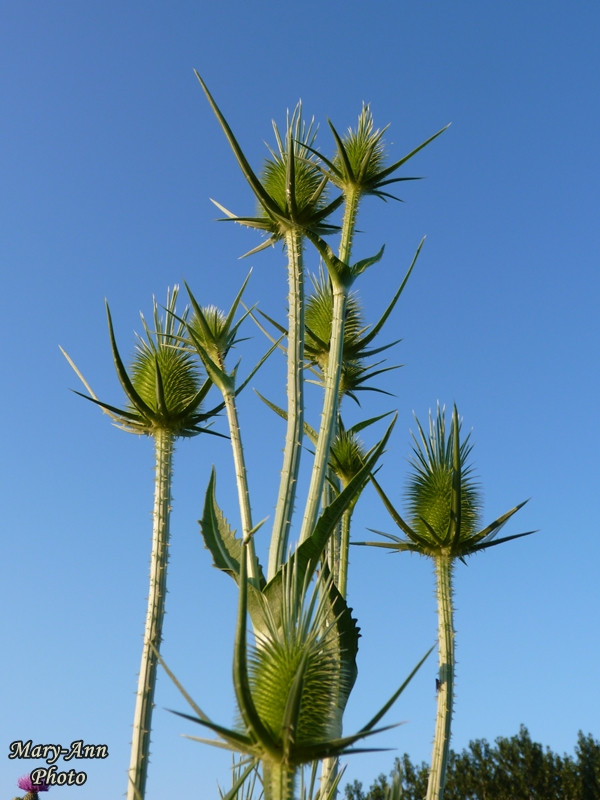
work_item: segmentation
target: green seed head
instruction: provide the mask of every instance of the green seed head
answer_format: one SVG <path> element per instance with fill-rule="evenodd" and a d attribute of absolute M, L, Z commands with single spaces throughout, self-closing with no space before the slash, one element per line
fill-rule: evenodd
<path fill-rule="evenodd" d="M 183 421 L 178 418 L 200 389 L 200 373 L 191 353 L 176 344 L 161 343 L 155 350 L 143 343 L 138 346 L 131 370 L 131 380 L 134 388 L 145 404 L 160 416 L 160 422 L 169 428 L 172 422 L 176 431 Z M 161 407 L 160 394 L 157 387 L 158 372 L 162 383 L 165 404 Z"/>
<path fill-rule="evenodd" d="M 344 486 L 345 486 L 355 477 L 365 464 L 366 456 L 365 447 L 355 432 L 343 429 L 338 431 L 332 443 L 331 448 L 330 462 L 333 470 Z"/>
<path fill-rule="evenodd" d="M 327 371 L 332 327 L 333 305 L 333 296 L 326 278 L 322 273 L 319 279 L 313 279 L 313 292 L 307 300 L 305 312 L 306 341 L 305 346 L 306 355 L 313 364 L 317 366 L 322 375 Z M 356 293 L 351 292 L 347 300 L 344 327 L 344 340 L 342 373 L 340 391 L 342 395 L 351 392 L 356 388 L 355 376 L 364 372 L 364 366 L 358 362 L 361 346 L 361 333 L 365 330 L 360 302 Z"/>
<path fill-rule="evenodd" d="M 203 320 L 208 329 L 208 331 L 201 325 L 198 317 L 194 316 L 190 326 L 197 341 L 217 364 L 222 367 L 227 353 L 234 343 L 237 327 L 233 331 L 227 324 L 227 319 L 225 313 L 215 306 L 209 306 L 202 309 Z"/>
<path fill-rule="evenodd" d="M 326 643 L 314 637 L 308 640 L 295 636 L 283 637 L 263 643 L 254 651 L 250 665 L 250 684 L 256 708 L 263 722 L 278 740 L 285 732 L 285 714 L 288 700 L 299 669 L 303 669 L 304 673 L 300 707 L 293 735 L 295 744 L 300 745 L 323 741 L 336 735 L 335 725 L 336 717 L 333 701 L 336 696 L 336 688 L 339 669 Z"/>
<path fill-rule="evenodd" d="M 433 553 L 442 550 L 453 543 L 453 549 L 460 548 L 464 545 L 468 550 L 468 543 L 477 532 L 480 519 L 481 501 L 479 486 L 472 476 L 472 468 L 467 462 L 471 448 L 468 435 L 462 443 L 454 441 L 459 435 L 459 422 L 454 419 L 450 432 L 446 434 L 444 409 L 439 409 L 435 421 L 430 414 L 428 436 L 419 424 L 411 463 L 413 471 L 409 478 L 407 489 L 410 524 L 422 539 L 430 543 Z M 455 491 L 460 499 L 460 525 L 458 539 L 454 532 L 453 495 Z M 455 555 L 463 554 L 456 550 Z"/>
<path fill-rule="evenodd" d="M 282 138 L 276 125 L 273 126 L 277 143 L 277 150 L 271 150 L 271 157 L 265 161 L 260 178 L 263 188 L 278 208 L 282 217 L 297 225 L 311 227 L 315 217 L 326 205 L 325 186 L 323 175 L 316 162 L 316 158 L 309 149 L 314 142 L 316 133 L 312 123 L 307 126 L 302 119 L 301 105 L 299 103 L 292 114 L 288 115 L 285 142 Z M 259 202 L 258 217 L 267 220 L 271 218 Z M 273 233 L 282 232 L 275 223 Z"/>
<path fill-rule="evenodd" d="M 341 139 L 347 161 L 343 161 L 339 153 L 335 157 L 333 163 L 340 175 L 344 175 L 345 179 L 337 181 L 343 189 L 348 184 L 354 185 L 366 194 L 372 189 L 385 164 L 386 156 L 385 147 L 382 137 L 384 132 L 374 128 L 373 117 L 368 104 L 363 104 L 356 129 L 349 128 L 345 136 Z"/>

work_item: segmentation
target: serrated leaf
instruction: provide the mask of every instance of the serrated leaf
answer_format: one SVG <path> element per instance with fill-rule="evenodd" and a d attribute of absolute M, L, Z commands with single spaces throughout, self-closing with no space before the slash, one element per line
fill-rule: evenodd
<path fill-rule="evenodd" d="M 216 498 L 216 474 L 213 468 L 206 493 L 202 518 L 199 522 L 204 541 L 213 558 L 213 566 L 230 575 L 238 582 L 240 571 L 240 562 L 242 551 L 242 541 L 235 534 L 217 503 Z M 257 561 L 259 585 L 264 586 L 265 580 L 260 565 Z"/>

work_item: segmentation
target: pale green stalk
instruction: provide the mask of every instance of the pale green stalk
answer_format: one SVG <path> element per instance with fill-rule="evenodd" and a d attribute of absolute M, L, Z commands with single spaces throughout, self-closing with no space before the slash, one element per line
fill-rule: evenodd
<path fill-rule="evenodd" d="M 442 800 L 443 796 L 450 745 L 452 712 L 453 706 L 455 658 L 454 641 L 455 635 L 453 621 L 452 580 L 453 560 L 451 556 L 437 555 L 434 559 L 436 579 L 436 587 L 438 610 L 438 637 L 439 669 L 436 724 L 426 800 Z"/>
<path fill-rule="evenodd" d="M 300 538 L 300 542 L 304 541 L 313 533 L 321 505 L 321 499 L 327 471 L 331 442 L 335 433 L 338 407 L 344 340 L 344 324 L 347 295 L 346 287 L 333 287 L 333 316 L 328 364 L 324 376 L 324 384 L 325 388 L 320 427 Z"/>
<path fill-rule="evenodd" d="M 339 391 L 343 361 L 344 331 L 346 307 L 350 282 L 339 277 L 336 281 L 332 276 L 333 302 L 330 347 L 327 368 L 324 375 L 325 389 L 320 426 L 311 478 L 300 537 L 300 542 L 304 541 L 311 535 L 318 517 L 321 499 L 327 471 L 331 443 L 336 430 L 339 399 Z M 360 191 L 352 190 L 345 193 L 345 206 L 339 252 L 339 260 L 345 265 L 349 266 L 350 257 L 360 197 Z"/>
<path fill-rule="evenodd" d="M 264 800 L 294 800 L 295 777 L 297 769 L 278 761 L 269 762 L 265 760 L 263 763 L 263 780 Z"/>
<path fill-rule="evenodd" d="M 322 494 L 326 475 L 331 444 L 336 431 L 339 401 L 339 390 L 343 363 L 344 329 L 349 286 L 344 283 L 333 284 L 333 306 L 330 348 L 325 379 L 325 391 L 320 428 L 306 509 L 300 539 L 301 543 L 311 534 L 316 523 L 319 511 L 319 500 Z M 361 192 L 353 190 L 345 193 L 345 206 L 339 252 L 340 261 L 349 266 L 352 244 Z M 332 573 L 343 581 L 343 587 L 338 584 L 338 588 L 343 598 L 346 598 L 348 560 L 350 513 L 346 512 L 342 519 L 342 531 L 339 549 L 334 547 L 335 559 L 331 566 Z M 338 758 L 323 759 L 321 773 L 321 786 L 324 791 L 334 781 L 338 766 Z"/>
<path fill-rule="evenodd" d="M 163 429 L 157 429 L 153 435 L 155 446 L 155 488 L 153 518 L 153 532 L 148 603 L 141 661 L 135 705 L 127 800 L 138 800 L 145 796 L 152 716 L 157 670 L 156 654 L 160 648 L 166 591 L 166 585 L 169 539 L 169 523 L 171 499 L 172 464 L 175 438 L 172 433 Z"/>
<path fill-rule="evenodd" d="M 286 559 L 290 529 L 296 492 L 300 460 L 304 418 L 303 381 L 304 355 L 304 276 L 302 235 L 297 229 L 291 228 L 286 233 L 285 240 L 288 258 L 288 328 L 287 369 L 287 425 L 284 456 L 269 555 L 268 570 L 268 581 L 272 578 Z"/>
<path fill-rule="evenodd" d="M 234 392 L 227 390 L 223 394 L 228 421 L 232 449 L 243 535 L 244 541 L 248 541 L 249 555 L 248 575 L 251 580 L 258 579 L 259 573 L 253 540 L 251 536 L 253 528 L 251 507 L 246 468 Z"/>

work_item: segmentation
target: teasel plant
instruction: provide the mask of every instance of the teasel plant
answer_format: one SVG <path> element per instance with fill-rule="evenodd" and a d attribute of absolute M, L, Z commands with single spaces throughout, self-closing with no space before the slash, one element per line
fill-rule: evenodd
<path fill-rule="evenodd" d="M 387 307 L 374 326 L 365 326 L 358 294 L 354 291 L 347 292 L 343 309 L 344 319 L 340 329 L 343 339 L 342 350 L 333 355 L 340 361 L 334 379 L 338 395 L 335 410 L 331 403 L 332 394 L 326 390 L 333 387 L 329 366 L 332 355 L 331 341 L 334 330 L 335 302 L 331 278 L 323 269 L 312 279 L 313 291 L 307 298 L 305 317 L 305 360 L 317 383 L 324 387 L 325 394 L 321 428 L 319 433 L 305 422 L 304 429 L 314 448 L 316 466 L 326 452 L 328 459 L 323 482 L 314 479 L 310 489 L 314 493 L 321 484 L 320 506 L 325 507 L 360 463 L 362 445 L 358 437 L 358 431 L 375 420 L 360 423 L 348 430 L 344 429 L 339 411 L 343 398 L 348 396 L 358 403 L 357 392 L 369 390 L 389 394 L 371 382 L 374 378 L 396 367 L 392 366 L 381 367 L 381 362 L 372 363 L 370 359 L 398 343 L 392 342 L 374 348 L 373 343 L 391 314 L 403 291 L 414 268 L 424 242 L 422 240 L 402 281 Z M 345 512 L 328 544 L 325 558 L 342 595 L 346 597 L 349 557 L 350 525 L 355 502 Z M 330 782 L 338 767 L 330 760 L 323 764 L 323 779 L 325 786 Z M 261 311 L 262 316 L 283 336 L 287 335 L 286 329 Z M 285 412 L 267 400 L 269 406 L 283 417 Z M 323 448 L 323 435 L 329 440 L 328 451 Z M 313 510 L 318 512 L 317 498 L 309 493 L 314 502 Z M 260 321 L 258 326 L 271 338 Z M 329 423 L 324 433 L 324 420 Z M 327 414 L 335 414 L 335 418 L 329 418 Z"/>
<path fill-rule="evenodd" d="M 210 743 L 238 752 L 247 760 L 227 798 L 233 798 L 256 766 L 261 772 L 265 800 L 295 800 L 298 775 L 305 764 L 316 770 L 313 762 L 355 751 L 351 745 L 370 734 L 422 664 L 422 660 L 376 716 L 354 736 L 343 736 L 342 716 L 356 676 L 358 629 L 345 599 L 341 595 L 323 558 L 327 544 L 347 509 L 351 508 L 367 483 L 388 442 L 394 423 L 394 419 L 379 442 L 361 455 L 361 463 L 328 506 L 323 509 L 311 537 L 297 547 L 271 580 L 266 580 L 259 564 L 256 581 L 249 576 L 250 553 L 249 542 L 261 525 L 254 526 L 247 537 L 237 536 L 216 501 L 216 478 L 213 471 L 206 494 L 201 523 L 204 540 L 213 557 L 214 565 L 237 580 L 239 594 L 238 617 L 234 647 L 233 679 L 241 724 L 232 729 L 212 721 L 195 703 L 161 658 L 164 667 L 196 714 L 183 716 L 212 730 L 219 737 Z M 340 773 L 331 770 L 316 792 L 305 800 L 330 800 L 335 796 Z M 254 642 L 248 647 L 247 616 L 251 619 Z M 313 777 L 301 790 L 307 792 L 314 783 Z"/>
<path fill-rule="evenodd" d="M 141 317 L 144 335 L 137 335 L 135 354 L 130 369 L 126 368 L 117 346 L 110 309 L 106 306 L 109 336 L 115 370 L 128 403 L 123 409 L 100 400 L 68 354 L 61 350 L 87 390 L 88 394 L 76 393 L 97 405 L 119 427 L 128 432 L 152 437 L 154 443 L 155 469 L 152 544 L 149 591 L 145 628 L 134 715 L 127 800 L 143 800 L 146 787 L 154 697 L 165 607 L 170 530 L 171 492 L 175 443 L 177 439 L 193 437 L 203 432 L 215 433 L 204 424 L 221 410 L 217 407 L 206 413 L 201 410 L 201 405 L 212 384 L 210 378 L 203 378 L 196 354 L 184 343 L 187 311 L 179 318 L 176 313 L 178 290 L 176 285 L 172 291 L 168 291 L 164 316 L 154 299 L 152 327 Z"/>
<path fill-rule="evenodd" d="M 417 433 L 413 435 L 413 453 L 410 463 L 411 468 L 406 490 L 408 514 L 405 518 L 401 516 L 375 477 L 370 477 L 390 516 L 403 533 L 401 537 L 378 531 L 387 541 L 356 542 L 359 544 L 380 547 L 399 552 L 412 552 L 432 559 L 435 573 L 438 622 L 438 641 L 439 671 L 437 681 L 437 711 L 431 763 L 426 800 L 442 800 L 450 746 L 455 676 L 455 641 L 453 583 L 454 568 L 457 560 L 464 562 L 470 556 L 509 541 L 531 535 L 532 531 L 496 538 L 500 530 L 528 501 L 522 502 L 486 526 L 480 529 L 481 503 L 480 486 L 475 479 L 469 458 L 472 448 L 469 434 L 461 440 L 461 423 L 455 405 L 452 413 L 450 429 L 446 429 L 446 411 L 438 405 L 435 417 L 430 413 L 427 433 L 417 419 Z"/>
<path fill-rule="evenodd" d="M 330 161 L 322 158 L 315 147 L 316 128 L 303 124 L 300 105 L 288 117 L 284 136 L 273 126 L 276 142 L 259 177 L 252 169 L 230 127 L 201 77 L 196 73 L 207 99 L 258 202 L 258 214 L 253 217 L 239 217 L 217 202 L 226 219 L 262 231 L 269 238 L 249 253 L 254 253 L 278 241 L 283 242 L 288 264 L 287 385 L 286 435 L 283 465 L 270 544 L 266 583 L 259 582 L 258 592 L 263 595 L 267 586 L 278 580 L 287 559 L 304 429 L 304 376 L 306 353 L 304 248 L 306 239 L 315 247 L 328 273 L 328 283 L 332 299 L 327 359 L 322 362 L 323 403 L 308 490 L 299 533 L 299 548 L 311 545 L 323 519 L 341 498 L 347 498 L 352 482 L 335 497 L 324 492 L 328 476 L 330 453 L 337 425 L 348 300 L 355 279 L 382 258 L 383 247 L 374 256 L 352 263 L 351 254 L 360 200 L 365 195 L 387 196 L 384 187 L 401 179 L 392 174 L 441 131 L 396 163 L 387 167 L 382 131 L 375 131 L 368 107 L 363 108 L 356 130 L 341 138 L 332 126 L 338 154 Z M 240 540 L 234 536 L 216 502 L 216 477 L 213 472 L 208 490 L 202 527 L 205 542 L 213 554 L 215 564 L 239 579 Z M 324 239 L 339 230 L 330 217 L 340 206 L 343 210 L 339 251 L 337 256 Z M 348 374 L 354 373 L 355 387 L 366 377 L 363 365 L 357 358 L 348 367 Z M 264 621 L 250 610 L 256 636 L 263 632 Z M 327 534 L 328 539 L 352 503 L 348 501 Z M 331 201 L 326 193 L 331 186 L 339 193 Z M 326 540 L 318 551 L 321 558 L 325 552 Z"/>

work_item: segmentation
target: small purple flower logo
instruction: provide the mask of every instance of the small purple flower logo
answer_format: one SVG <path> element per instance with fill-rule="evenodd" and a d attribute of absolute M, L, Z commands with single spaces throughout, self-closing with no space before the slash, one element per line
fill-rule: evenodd
<path fill-rule="evenodd" d="M 49 786 L 45 783 L 38 784 L 34 785 L 31 779 L 30 775 L 26 775 L 19 778 L 18 783 L 19 788 L 32 793 L 44 792 L 49 790 Z"/>

